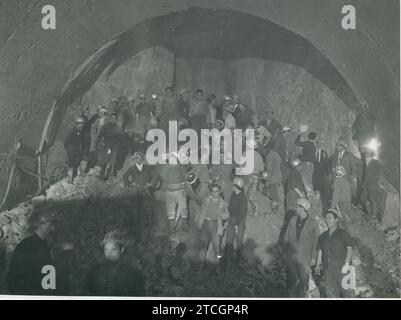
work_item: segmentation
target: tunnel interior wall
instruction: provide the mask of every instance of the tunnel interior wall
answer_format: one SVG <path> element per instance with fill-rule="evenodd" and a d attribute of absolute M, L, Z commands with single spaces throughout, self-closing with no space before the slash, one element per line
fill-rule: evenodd
<path fill-rule="evenodd" d="M 69 1 L 55 0 L 47 1 L 16 0 L 0 2 L 0 109 L 3 115 L 0 119 L 2 134 L 0 138 L 0 189 L 2 194 L 11 164 L 3 154 L 8 152 L 13 139 L 20 138 L 33 149 L 38 146 L 45 121 L 52 104 L 69 77 L 86 58 L 118 34 L 148 19 L 198 6 L 203 8 L 232 10 L 249 14 L 271 21 L 305 38 L 325 56 L 342 75 L 360 100 L 367 100 L 379 121 L 379 131 L 383 146 L 383 160 L 387 176 L 395 187 L 399 190 L 399 87 L 399 0 L 351 0 L 347 2 L 355 6 L 358 20 L 356 30 L 343 30 L 341 26 L 341 9 L 345 2 L 338 0 L 306 0 L 302 1 L 284 0 L 271 1 L 257 0 L 251 2 L 240 0 L 139 0 L 87 1 L 73 0 Z M 40 23 L 42 18 L 41 9 L 46 3 L 57 7 L 57 29 L 52 31 L 42 29 Z"/>
<path fill-rule="evenodd" d="M 176 85 L 177 91 L 183 88 L 188 88 L 193 92 L 199 88 L 203 89 L 206 95 L 214 93 L 221 99 L 222 95 L 238 93 L 246 104 L 260 115 L 268 108 L 272 108 L 276 113 L 276 117 L 284 125 L 289 125 L 295 129 L 301 124 L 308 124 L 311 130 L 316 131 L 326 143 L 326 149 L 331 153 L 334 149 L 335 141 L 351 126 L 354 119 L 354 114 L 335 93 L 300 67 L 276 61 L 268 61 L 252 58 L 233 60 L 199 59 L 189 59 L 179 58 L 176 62 Z M 137 99 L 139 93 L 145 93 L 148 99 L 153 92 L 163 96 L 164 87 L 172 83 L 173 75 L 173 55 L 167 50 L 160 48 L 151 48 L 142 52 L 131 59 L 113 73 L 109 79 L 103 75 L 87 93 L 83 99 L 84 105 L 88 104 L 93 107 L 97 105 L 110 105 L 110 100 L 124 94 L 130 97 Z M 61 138 L 66 134 L 67 128 L 73 124 L 72 118 L 77 112 L 72 108 L 67 117 L 59 136 Z M 67 119 L 71 120 L 68 124 Z"/>

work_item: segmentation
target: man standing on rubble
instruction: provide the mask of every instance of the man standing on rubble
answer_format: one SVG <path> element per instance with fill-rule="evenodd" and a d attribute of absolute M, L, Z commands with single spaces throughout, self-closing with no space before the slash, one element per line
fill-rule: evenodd
<path fill-rule="evenodd" d="M 247 202 L 246 196 L 244 192 L 244 188 L 245 184 L 243 179 L 239 177 L 235 177 L 233 181 L 233 194 L 231 197 L 228 208 L 229 214 L 229 219 L 227 227 L 226 250 L 226 256 L 228 261 L 237 260 L 241 257 L 243 240 L 246 224 Z M 234 254 L 234 241 L 236 245 L 236 250 Z"/>
<path fill-rule="evenodd" d="M 302 148 L 302 153 L 300 156 L 301 163 L 298 169 L 300 172 L 306 189 L 309 196 L 313 190 L 313 184 L 312 180 L 314 169 L 314 161 L 316 152 L 316 148 L 317 134 L 314 132 L 309 132 L 307 141 L 302 140 L 301 136 L 305 135 L 308 128 L 307 126 L 301 125 L 299 130 L 300 134 L 297 137 L 295 141 L 295 145 Z"/>
<path fill-rule="evenodd" d="M 197 225 L 200 232 L 200 243 L 201 247 L 200 256 L 200 260 L 204 263 L 210 242 L 212 242 L 214 253 L 214 263 L 219 262 L 222 256 L 221 253 L 221 239 L 223 235 L 225 224 L 229 216 L 226 202 L 220 197 L 221 189 L 220 185 L 213 184 L 211 188 L 211 195 L 205 198 L 202 204 L 202 208 L 199 216 L 197 219 Z"/>
<path fill-rule="evenodd" d="M 187 231 L 188 221 L 187 199 L 186 188 L 186 177 L 188 169 L 186 165 L 181 163 L 181 155 L 176 153 L 172 153 L 165 156 L 167 157 L 169 162 L 168 164 L 160 164 L 158 168 L 159 170 L 159 175 L 162 180 L 163 186 L 163 190 L 165 190 L 167 218 L 168 217 L 170 232 L 174 233 L 179 222 L 183 231 Z"/>
<path fill-rule="evenodd" d="M 319 273 L 322 271 L 322 286 L 324 290 L 323 295 L 328 298 L 348 298 L 354 296 L 350 289 L 344 288 L 343 279 L 350 267 L 353 248 L 354 245 L 350 235 L 345 230 L 338 227 L 338 214 L 335 210 L 329 209 L 325 216 L 328 229 L 318 239 L 317 247 L 318 255 L 316 261 L 316 272 Z"/>
<path fill-rule="evenodd" d="M 87 140 L 85 136 L 84 128 L 86 121 L 84 117 L 81 116 L 76 119 L 76 126 L 71 130 L 66 139 L 64 143 L 65 148 L 68 156 L 68 162 L 69 166 L 68 171 L 68 182 L 71 183 L 77 174 L 79 166 L 81 165 L 81 161 L 87 161 L 87 153 L 85 153 L 87 146 Z"/>
<path fill-rule="evenodd" d="M 57 265 L 53 261 L 48 241 L 49 237 L 55 230 L 55 222 L 58 220 L 55 214 L 49 211 L 34 211 L 31 218 L 31 225 L 33 229 L 33 233 L 18 244 L 15 249 L 13 255 L 7 275 L 8 289 L 10 294 L 27 295 L 43 295 L 66 294 L 64 288 L 68 287 L 66 280 L 69 274 L 63 274 L 59 267 L 55 272 L 55 288 L 46 289 L 42 284 L 43 279 L 47 273 L 42 273 L 44 266 L 53 267 Z M 74 249 L 71 243 L 62 243 L 59 246 L 52 249 L 60 249 L 62 253 Z"/>
<path fill-rule="evenodd" d="M 98 164 L 101 169 L 100 176 L 106 180 L 111 173 L 111 176 L 116 176 L 117 174 L 118 155 L 120 150 L 120 145 L 122 134 L 122 130 L 117 123 L 117 114 L 112 112 L 111 116 L 110 121 L 105 124 L 101 129 L 99 133 L 98 140 L 99 151 Z"/>
<path fill-rule="evenodd" d="M 287 285 L 291 297 L 306 297 L 308 291 L 311 272 L 311 265 L 315 265 L 316 250 L 316 246 L 320 233 L 319 227 L 317 221 L 307 213 L 311 210 L 311 205 L 309 201 L 305 199 L 298 199 L 296 210 L 297 215 L 292 218 L 288 226 L 283 239 L 284 259 L 287 266 Z"/>

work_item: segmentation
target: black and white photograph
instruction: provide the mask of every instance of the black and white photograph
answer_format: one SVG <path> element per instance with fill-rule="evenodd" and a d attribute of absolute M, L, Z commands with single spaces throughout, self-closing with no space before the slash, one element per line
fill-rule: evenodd
<path fill-rule="evenodd" d="M 184 317 L 193 314 L 249 316 L 248 300 L 400 299 L 401 295 L 400 217 L 400 0 L 0 0 L 0 299 L 141 299 L 158 299 L 149 315 Z M 217 303 L 190 309 L 183 304 L 185 299 L 218 299 Z M 174 308 L 163 304 L 163 299 L 176 299 Z M 240 298 L 235 305 L 224 304 L 224 299 Z"/>

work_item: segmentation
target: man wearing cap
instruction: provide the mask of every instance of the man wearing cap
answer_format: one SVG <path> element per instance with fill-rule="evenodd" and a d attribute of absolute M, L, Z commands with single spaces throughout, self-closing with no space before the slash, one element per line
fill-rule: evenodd
<path fill-rule="evenodd" d="M 353 248 L 354 244 L 348 232 L 338 226 L 338 214 L 335 210 L 329 209 L 325 216 L 328 229 L 318 239 L 317 247 L 316 272 L 320 273 L 320 269 L 322 272 L 322 285 L 323 289 L 322 296 L 329 298 L 348 298 L 353 296 L 355 294 L 349 289 L 344 287 L 345 281 L 343 281 L 346 274 L 349 274 Z"/>
<path fill-rule="evenodd" d="M 376 223 L 382 223 L 382 218 L 384 214 L 386 206 L 386 199 L 387 195 L 385 190 L 380 184 L 383 178 L 382 173 L 383 168 L 381 162 L 374 158 L 374 151 L 367 149 L 363 151 L 366 163 L 366 166 L 364 178 L 362 182 L 361 201 L 362 206 L 366 214 Z M 370 206 L 367 206 L 369 202 Z"/>
<path fill-rule="evenodd" d="M 330 176 L 331 172 L 330 161 L 327 151 L 323 149 L 325 142 L 319 139 L 316 144 L 316 153 L 314 159 L 314 169 L 312 178 L 313 188 L 318 195 L 321 201 L 324 212 L 328 209 L 329 205 L 330 191 Z"/>
<path fill-rule="evenodd" d="M 179 124 L 178 126 L 179 128 L 184 127 L 188 127 L 190 118 L 189 117 L 189 112 L 190 108 L 189 97 L 190 91 L 187 89 L 182 89 L 180 92 L 180 96 L 177 101 L 177 112 Z"/>
<path fill-rule="evenodd" d="M 264 115 L 264 118 L 262 123 L 267 129 L 273 137 L 274 137 L 281 133 L 281 132 L 283 128 L 281 124 L 274 118 L 274 111 L 272 110 L 267 110 Z"/>
<path fill-rule="evenodd" d="M 87 160 L 87 151 L 89 151 L 89 147 L 86 135 L 85 134 L 84 128 L 86 120 L 82 115 L 76 119 L 76 127 L 72 128 L 65 141 L 64 146 L 68 156 L 68 162 L 69 166 L 68 171 L 68 182 L 71 183 L 77 174 L 78 168 L 81 164 L 81 160 Z"/>
<path fill-rule="evenodd" d="M 208 107 L 207 101 L 204 98 L 204 93 L 202 89 L 197 89 L 195 94 L 195 98 L 190 102 L 190 107 L 189 114 L 191 121 L 191 128 L 195 130 L 199 135 L 201 131 L 201 129 L 208 127 L 206 125 L 206 119 Z"/>
<path fill-rule="evenodd" d="M 60 293 L 62 282 L 66 275 L 61 273 L 61 268 L 57 268 L 56 273 L 56 288 L 50 289 L 45 289 L 42 285 L 42 279 L 47 275 L 41 272 L 44 266 L 55 266 L 48 242 L 50 235 L 55 231 L 55 227 L 54 223 L 58 220 L 54 213 L 47 211 L 34 211 L 31 217 L 31 225 L 33 229 L 33 233 L 18 244 L 14 250 L 7 276 L 8 289 L 10 294 L 29 295 L 51 295 Z M 60 243 L 58 247 L 53 247 L 63 252 L 73 249 L 72 243 Z"/>
<path fill-rule="evenodd" d="M 154 105 L 147 103 L 146 98 L 144 94 L 140 94 L 139 99 L 139 104 L 135 107 L 136 125 L 138 132 L 143 136 L 143 140 L 144 139 L 148 131 L 152 128 L 151 121 L 153 119 L 155 119 L 155 109 Z"/>
<path fill-rule="evenodd" d="M 232 260 L 234 252 L 234 240 L 236 245 L 236 254 L 234 255 L 237 260 L 241 257 L 243 239 L 246 226 L 247 200 L 244 190 L 245 185 L 244 180 L 240 177 L 235 177 L 233 180 L 233 192 L 228 206 L 229 218 L 227 229 L 226 247 L 225 249 L 228 261 L 230 262 Z"/>
<path fill-rule="evenodd" d="M 269 196 L 272 201 L 271 205 L 273 213 L 278 213 L 284 216 L 284 196 L 283 179 L 281 171 L 281 159 L 277 152 L 274 149 L 275 140 L 272 143 L 273 149 L 271 149 L 266 157 L 265 161 L 266 169 L 266 178 L 265 185 L 269 192 Z"/>
<path fill-rule="evenodd" d="M 376 134 L 376 120 L 373 114 L 368 111 L 368 106 L 366 103 L 362 103 L 360 107 L 360 112 L 356 117 L 354 122 L 352 126 L 353 139 L 358 142 L 359 151 L 363 157 L 362 149 L 365 144 L 369 142 L 369 140 L 375 138 Z"/>
<path fill-rule="evenodd" d="M 283 238 L 284 254 L 284 259 L 287 265 L 287 285 L 291 297 L 306 297 L 309 285 L 309 280 L 311 272 L 311 265 L 314 264 L 314 259 L 316 256 L 316 246 L 320 233 L 319 227 L 317 221 L 307 213 L 310 211 L 311 205 L 309 201 L 305 199 L 298 199 L 296 209 L 297 215 L 291 218 Z"/>

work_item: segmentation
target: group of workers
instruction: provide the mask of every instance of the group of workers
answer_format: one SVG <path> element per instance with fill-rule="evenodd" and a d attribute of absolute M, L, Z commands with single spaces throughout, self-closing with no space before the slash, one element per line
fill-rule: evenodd
<path fill-rule="evenodd" d="M 275 112 L 269 108 L 260 116 L 242 102 L 239 95 L 223 96 L 220 102 L 214 93 L 205 98 L 203 90 L 197 89 L 192 99 L 189 90 L 183 88 L 177 97 L 172 87 L 166 87 L 164 99 L 153 94 L 149 103 L 143 93 L 139 97 L 139 103 L 135 106 L 125 97 L 114 100 L 112 108 L 98 107 L 96 114 L 90 118 L 81 115 L 64 143 L 69 159 L 69 174 L 68 179 L 71 183 L 77 174 L 84 174 L 94 167 L 98 167 L 100 177 L 104 179 L 116 175 L 128 157 L 133 162 L 122 175 L 125 186 L 138 188 L 153 198 L 161 195 L 165 203 L 170 232 L 197 230 L 200 260 L 205 262 L 210 242 L 213 248 L 214 262 L 227 261 L 234 264 L 240 260 L 248 216 L 262 214 L 258 198 L 262 195 L 271 199 L 271 213 L 283 217 L 283 237 L 279 240 L 287 267 L 288 290 L 292 296 L 303 297 L 307 295 L 312 271 L 320 270 L 324 295 L 331 297 L 348 296 L 349 292 L 342 287 L 343 268 L 351 264 L 353 244 L 347 226 L 353 215 L 352 208 L 361 205 L 367 217 L 380 224 L 385 208 L 385 192 L 381 186 L 381 164 L 370 142 L 376 140 L 375 123 L 366 104 L 362 104 L 352 128 L 362 158 L 357 158 L 347 148 L 347 141 L 338 140 L 333 156 L 328 154 L 323 140 L 306 125 L 300 125 L 298 132 L 288 126 L 283 127 L 274 116 Z M 168 153 L 163 156 L 170 161 L 166 164 L 150 165 L 146 163 L 146 133 L 153 128 L 159 128 L 168 133 L 168 123 L 176 120 L 180 129 L 191 128 L 199 133 L 201 129 L 213 128 L 219 131 L 238 129 L 254 129 L 254 139 L 248 140 L 244 137 L 235 143 L 240 143 L 253 153 L 253 171 L 244 175 L 243 164 L 221 162 L 217 164 L 190 164 L 182 162 L 183 153 Z M 321 201 L 328 229 L 321 235 L 311 205 L 313 197 Z M 211 155 L 200 149 L 201 156 L 207 158 Z M 298 133 L 296 140 L 290 140 L 294 132 Z"/>

